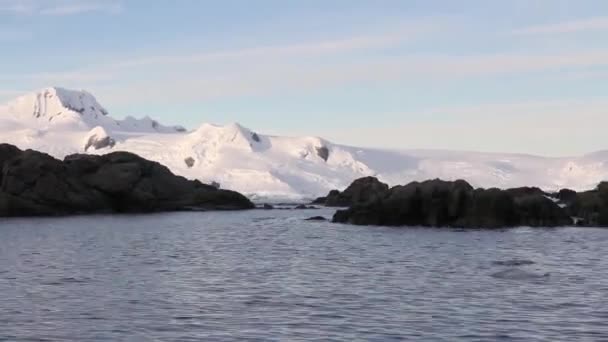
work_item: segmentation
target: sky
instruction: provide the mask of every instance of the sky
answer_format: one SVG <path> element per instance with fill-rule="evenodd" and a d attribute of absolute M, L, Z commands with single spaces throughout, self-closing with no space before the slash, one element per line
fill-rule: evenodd
<path fill-rule="evenodd" d="M 608 1 L 526 0 L 495 1 L 479 0 L 255 0 L 156 0 L 0 0 L 0 102 L 5 102 L 19 95 L 52 85 L 89 91 L 117 118 L 148 115 L 166 124 L 180 124 L 192 129 L 204 122 L 222 124 L 237 122 L 261 133 L 285 135 L 315 135 L 342 144 L 401 149 L 423 148 L 526 153 L 554 156 L 577 155 L 608 148 L 608 139 L 604 133 L 608 117 Z"/>

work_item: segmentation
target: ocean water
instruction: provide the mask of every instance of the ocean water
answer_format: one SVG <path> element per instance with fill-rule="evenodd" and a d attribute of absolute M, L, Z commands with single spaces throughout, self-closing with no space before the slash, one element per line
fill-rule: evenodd
<path fill-rule="evenodd" d="M 302 220 L 313 215 L 331 216 L 331 209 L 156 214 L 137 216 L 101 216 L 0 220 L 0 340 L 19 341 L 449 341 L 608 341 L 608 230 L 583 228 L 484 230 L 360 227 Z"/>

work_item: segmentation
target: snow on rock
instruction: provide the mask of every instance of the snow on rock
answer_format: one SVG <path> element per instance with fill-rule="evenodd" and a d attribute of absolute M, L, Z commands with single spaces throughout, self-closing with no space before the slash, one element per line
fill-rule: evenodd
<path fill-rule="evenodd" d="M 90 149 L 99 150 L 105 148 L 111 148 L 115 145 L 116 141 L 111 137 L 108 134 L 104 128 L 100 126 L 97 126 L 88 133 L 84 140 L 84 150 L 85 152 Z"/>
<path fill-rule="evenodd" d="M 286 137 L 265 135 L 235 123 L 224 126 L 205 124 L 190 132 L 179 126 L 166 126 L 148 117 L 137 119 L 130 117 L 120 120 L 113 119 L 91 94 L 59 88 L 48 88 L 18 98 L 0 107 L 0 142 L 10 143 L 24 149 L 31 148 L 48 153 L 58 158 L 74 153 L 105 153 L 116 150 L 129 151 L 164 164 L 177 174 L 207 183 L 218 182 L 223 188 L 240 191 L 259 201 L 277 198 L 293 200 L 313 198 L 322 195 L 333 189 L 344 189 L 356 178 L 374 176 L 391 185 L 406 183 L 410 181 L 437 178 L 452 180 L 463 178 L 478 187 L 498 187 L 537 186 L 549 191 L 565 188 L 580 190 L 594 188 L 600 181 L 608 179 L 608 152 L 599 152 L 575 158 L 549 158 L 519 154 L 487 153 L 429 150 L 405 150 L 401 151 L 351 147 L 335 144 L 318 137 Z"/>
<path fill-rule="evenodd" d="M 113 125 L 113 120 L 107 117 L 108 113 L 106 109 L 102 107 L 92 95 L 84 91 L 76 91 L 56 87 L 45 89 L 19 97 L 6 105 L 5 111 L 15 119 L 39 126 L 59 126 L 63 125 L 72 128 L 85 128 L 98 125 Z"/>
<path fill-rule="evenodd" d="M 118 120 L 116 125 L 120 126 L 120 130 L 132 132 L 156 132 L 165 133 L 186 132 L 185 128 L 181 126 L 165 126 L 147 116 L 141 119 L 138 119 L 131 116 L 127 116 L 124 120 Z"/>

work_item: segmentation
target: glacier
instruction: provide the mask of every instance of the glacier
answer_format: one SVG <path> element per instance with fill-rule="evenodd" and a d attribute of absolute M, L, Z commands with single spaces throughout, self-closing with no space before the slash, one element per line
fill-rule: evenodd
<path fill-rule="evenodd" d="M 11 143 L 22 149 L 35 149 L 59 158 L 76 153 L 104 154 L 113 151 L 128 151 L 164 164 L 177 174 L 207 183 L 218 182 L 222 188 L 240 191 L 254 200 L 279 201 L 291 200 L 298 201 L 310 199 L 324 194 L 333 189 L 343 189 L 355 179 L 366 176 L 374 176 L 391 185 L 435 178 L 447 180 L 464 179 L 476 187 L 500 187 L 537 186 L 548 191 L 564 188 L 583 190 L 594 188 L 600 181 L 608 179 L 608 150 L 572 157 L 546 157 L 523 154 L 436 150 L 385 149 L 345 146 L 315 136 L 295 137 L 266 135 L 235 123 L 224 125 L 202 124 L 192 131 L 180 126 L 166 126 L 149 117 L 116 119 L 89 92 L 70 90 L 58 87 L 50 87 L 21 96 L 0 106 L 0 143 Z"/>

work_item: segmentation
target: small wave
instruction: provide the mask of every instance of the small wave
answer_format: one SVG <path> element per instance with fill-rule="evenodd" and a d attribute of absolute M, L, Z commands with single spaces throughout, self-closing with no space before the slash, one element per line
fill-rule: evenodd
<path fill-rule="evenodd" d="M 528 280 L 544 278 L 549 277 L 551 273 L 538 273 L 530 272 L 515 268 L 509 269 L 498 272 L 491 274 L 492 277 L 500 279 L 517 280 Z"/>
<path fill-rule="evenodd" d="M 511 260 L 494 261 L 493 263 L 494 265 L 507 266 L 517 266 L 530 265 L 535 264 L 535 262 L 530 260 L 524 259 L 509 259 Z"/>
<path fill-rule="evenodd" d="M 69 284 L 79 284 L 90 283 L 91 279 L 87 278 L 80 279 L 72 277 L 63 277 L 56 280 L 41 282 L 42 285 L 57 286 L 58 286 Z"/>

